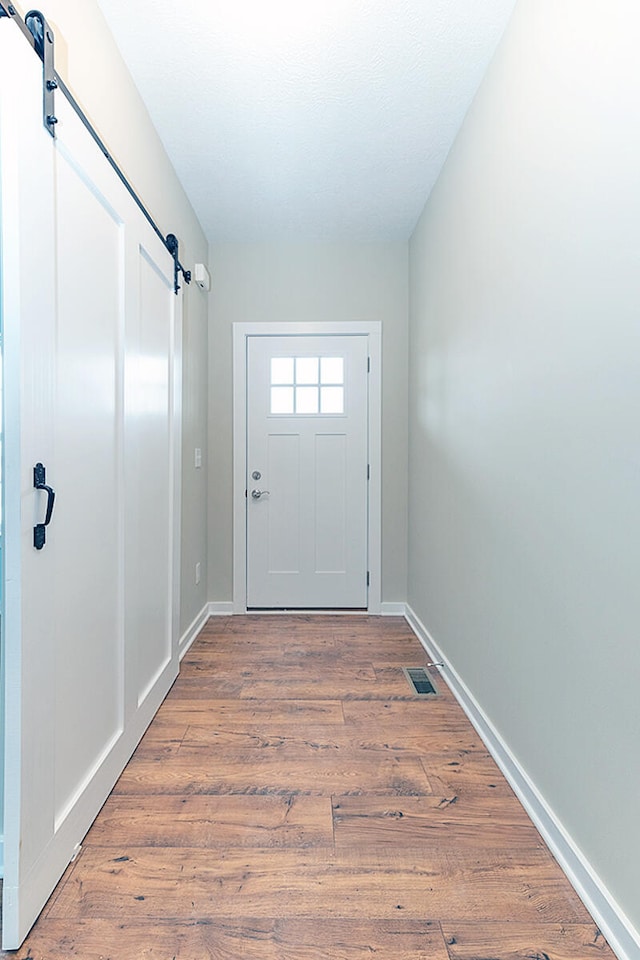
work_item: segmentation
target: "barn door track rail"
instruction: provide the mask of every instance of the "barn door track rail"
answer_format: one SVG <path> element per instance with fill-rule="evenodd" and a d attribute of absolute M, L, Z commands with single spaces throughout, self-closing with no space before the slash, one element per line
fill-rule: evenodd
<path fill-rule="evenodd" d="M 42 62 L 43 66 L 43 126 L 54 139 L 56 135 L 55 95 L 58 90 L 63 94 L 138 207 L 152 228 L 174 260 L 174 290 L 177 295 L 180 288 L 179 278 L 181 273 L 186 284 L 191 283 L 191 271 L 184 268 L 179 259 L 179 242 L 174 233 L 164 235 L 84 112 L 56 70 L 54 65 L 55 35 L 43 14 L 36 10 L 29 11 L 23 20 L 14 6 L 6 0 L 0 0 L 0 19 L 7 18 L 15 22 Z"/>

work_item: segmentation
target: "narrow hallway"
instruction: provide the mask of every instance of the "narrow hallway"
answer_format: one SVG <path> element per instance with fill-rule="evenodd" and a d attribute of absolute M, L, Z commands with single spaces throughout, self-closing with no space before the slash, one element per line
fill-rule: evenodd
<path fill-rule="evenodd" d="M 426 654 L 403 619 L 350 616 L 255 616 L 211 619 L 185 659 L 176 682 L 29 937 L 13 957 L 27 960 L 202 960 L 243 957 L 267 960 L 355 960 L 373 955 L 396 960 L 476 960 L 480 958 L 582 960 L 614 956 L 441 678 L 436 676 L 439 697 L 419 700 L 410 688 L 400 667 L 426 665 Z"/>

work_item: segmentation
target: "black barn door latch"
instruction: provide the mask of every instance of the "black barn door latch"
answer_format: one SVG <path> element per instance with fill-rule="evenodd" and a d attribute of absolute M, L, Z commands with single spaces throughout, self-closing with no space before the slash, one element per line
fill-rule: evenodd
<path fill-rule="evenodd" d="M 55 493 L 53 489 L 46 484 L 46 473 L 44 465 L 39 462 L 34 466 L 34 488 L 37 490 L 44 490 L 47 494 L 47 504 L 45 518 L 43 523 L 37 523 L 34 527 L 34 545 L 35 549 L 40 550 L 44 547 L 46 539 L 46 527 L 51 521 L 55 500 Z"/>

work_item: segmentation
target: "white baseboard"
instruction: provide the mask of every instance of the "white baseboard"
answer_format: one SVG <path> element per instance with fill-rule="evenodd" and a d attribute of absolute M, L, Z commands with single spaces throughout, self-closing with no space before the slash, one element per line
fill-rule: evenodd
<path fill-rule="evenodd" d="M 407 621 L 433 661 L 442 663 L 441 671 L 445 680 L 545 841 L 558 863 L 604 935 L 619 960 L 636 960 L 640 955 L 640 933 L 621 909 L 594 869 L 555 814 L 539 790 L 522 767 L 466 685 L 411 607 L 407 605 L 405 614 Z"/>
<path fill-rule="evenodd" d="M 234 604 L 230 601 L 215 601 L 213 602 L 209 602 L 208 607 L 208 616 L 231 616 L 234 612 Z"/>
<path fill-rule="evenodd" d="M 202 629 L 207 620 L 210 615 L 209 609 L 210 605 L 207 603 L 197 615 L 181 637 L 178 644 L 178 651 L 180 661 L 184 657 L 190 647 Z"/>
<path fill-rule="evenodd" d="M 403 602 L 382 602 L 380 613 L 383 616 L 397 616 L 404 617 L 406 614 L 406 604 Z"/>

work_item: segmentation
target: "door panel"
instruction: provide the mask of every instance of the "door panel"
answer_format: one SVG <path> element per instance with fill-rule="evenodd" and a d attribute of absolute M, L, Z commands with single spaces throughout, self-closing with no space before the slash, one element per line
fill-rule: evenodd
<path fill-rule="evenodd" d="M 94 159 L 90 151 L 75 149 L 75 119 L 63 114 L 56 156 L 56 262 L 57 266 L 56 387 L 54 432 L 57 497 L 55 522 L 50 535 L 56 550 L 56 622 L 55 824 L 57 829 L 74 806 L 123 729 L 122 677 L 123 643 L 120 603 L 121 574 L 119 570 L 120 532 L 117 521 L 120 495 L 121 434 L 118 426 L 119 342 L 123 319 L 124 225 L 103 191 L 109 184 L 95 182 L 105 174 L 101 164 L 93 174 Z"/>
<path fill-rule="evenodd" d="M 314 514 L 315 524 L 314 534 L 315 552 L 314 572 L 318 574 L 332 573 L 342 574 L 346 573 L 348 560 L 346 550 L 347 514 L 347 455 L 345 434 L 322 434 L 315 437 L 314 461 L 315 465 L 314 488 L 316 501 Z"/>
<path fill-rule="evenodd" d="M 300 474 L 301 438 L 297 433 L 289 434 L 270 434 L 267 441 L 268 446 L 267 457 L 268 468 L 267 472 L 271 485 L 278 494 L 269 500 L 267 513 L 268 525 L 267 550 L 268 548 L 267 568 L 270 573 L 295 574 L 300 572 L 301 519 L 300 514 Z"/>
<path fill-rule="evenodd" d="M 135 690 L 136 706 L 140 706 L 151 692 L 172 657 L 171 619 L 171 594 L 170 531 L 166 519 L 171 509 L 171 377 L 169 359 L 173 337 L 173 279 L 145 246 L 138 246 L 137 267 L 140 279 L 140 305 L 127 325 L 127 399 L 126 404 L 128 483 L 126 560 L 127 580 L 130 587 L 127 606 L 128 634 L 136 636 Z"/>
<path fill-rule="evenodd" d="M 173 293 L 173 261 L 63 96 L 56 99 L 57 137 L 55 142 L 42 128 L 42 66 L 16 27 L 0 20 L 0 199 L 2 218 L 2 316 L 5 339 L 5 549 L 3 639 L 5 654 L 5 869 L 3 891 L 3 948 L 19 947 L 177 674 L 174 501 L 179 418 L 174 359 L 180 327 L 180 298 Z M 33 524 L 44 516 L 44 496 L 33 489 L 33 466 L 43 461 L 49 482 L 56 490 L 56 503 L 44 550 L 33 549 Z"/>
<path fill-rule="evenodd" d="M 345 336 L 252 336 L 247 338 L 247 604 L 249 608 L 288 608 L 367 607 L 367 422 L 367 371 L 368 337 L 349 334 Z M 254 471 L 261 473 L 259 480 L 252 477 Z"/>

